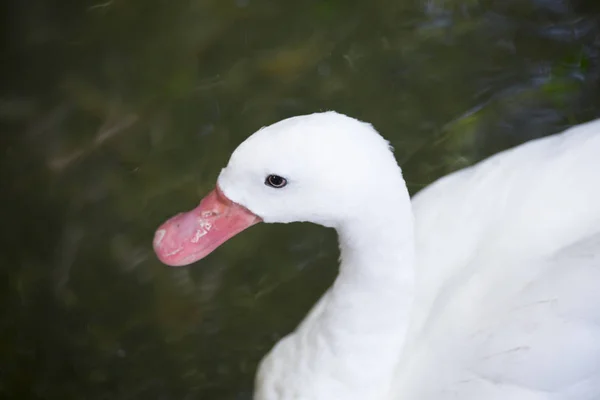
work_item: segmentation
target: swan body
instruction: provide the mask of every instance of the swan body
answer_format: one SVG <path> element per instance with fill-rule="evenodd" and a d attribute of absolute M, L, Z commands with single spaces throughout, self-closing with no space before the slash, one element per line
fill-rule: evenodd
<path fill-rule="evenodd" d="M 501 400 L 600 400 L 600 158 L 600 120 L 584 124 L 553 136 L 529 142 L 440 179 L 410 199 L 401 172 L 385 140 L 370 125 L 332 111 L 291 118 L 259 130 L 238 147 L 218 178 L 217 188 L 192 211 L 175 216 L 157 230 L 153 246 L 160 259 L 168 265 L 186 265 L 207 255 L 231 236 L 258 222 L 277 223 L 308 221 L 337 229 L 341 255 L 338 277 L 296 330 L 281 340 L 261 362 L 256 380 L 255 400 Z M 267 184 L 271 174 L 285 178 L 286 185 L 277 189 Z"/>

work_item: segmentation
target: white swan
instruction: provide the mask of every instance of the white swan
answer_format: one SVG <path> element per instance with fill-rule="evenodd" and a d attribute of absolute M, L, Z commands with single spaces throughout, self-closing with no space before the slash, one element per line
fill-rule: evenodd
<path fill-rule="evenodd" d="M 600 157 L 600 120 L 578 126 L 561 134 L 527 143 L 439 180 L 410 200 L 401 172 L 385 140 L 369 124 L 332 112 L 290 118 L 258 131 L 239 146 L 218 178 L 217 188 L 192 211 L 175 216 L 158 229 L 153 244 L 158 257 L 168 265 L 185 265 L 200 259 L 236 233 L 261 220 L 268 223 L 306 221 L 337 229 L 342 260 L 337 279 L 296 330 L 278 343 L 261 363 L 256 381 L 255 400 L 600 400 Z"/>

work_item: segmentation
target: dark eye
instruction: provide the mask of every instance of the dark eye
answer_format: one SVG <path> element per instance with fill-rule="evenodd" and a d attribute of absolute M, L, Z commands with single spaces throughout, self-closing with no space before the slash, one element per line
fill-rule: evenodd
<path fill-rule="evenodd" d="M 265 184 L 274 188 L 281 188 L 287 185 L 287 180 L 284 178 L 280 176 L 276 175 L 268 175 L 265 181 Z"/>

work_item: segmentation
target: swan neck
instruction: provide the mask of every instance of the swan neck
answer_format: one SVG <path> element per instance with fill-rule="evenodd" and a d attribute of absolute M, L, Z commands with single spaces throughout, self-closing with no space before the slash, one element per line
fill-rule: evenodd
<path fill-rule="evenodd" d="M 343 364 L 371 365 L 370 374 L 352 378 L 362 382 L 364 388 L 371 387 L 373 391 L 383 396 L 393 382 L 397 363 L 404 348 L 414 299 L 415 277 L 415 257 L 412 215 L 409 199 L 407 195 L 393 202 L 395 206 L 380 208 L 378 214 L 355 220 L 338 229 L 341 255 L 340 272 L 330 291 L 322 321 L 324 330 L 330 334 L 330 340 L 345 359 Z"/>

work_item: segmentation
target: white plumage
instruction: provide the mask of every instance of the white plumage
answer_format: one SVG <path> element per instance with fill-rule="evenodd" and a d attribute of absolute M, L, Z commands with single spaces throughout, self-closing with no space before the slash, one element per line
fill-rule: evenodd
<path fill-rule="evenodd" d="M 386 142 L 369 124 L 332 112 L 290 118 L 256 132 L 236 150 L 217 181 L 224 195 L 267 222 L 308 221 L 337 229 L 342 257 L 338 278 L 296 330 L 278 343 L 262 362 L 256 381 L 255 400 L 600 400 L 600 120 L 578 126 L 563 133 L 536 140 L 494 156 L 474 166 L 444 177 L 416 195 L 411 203 L 400 170 Z M 268 174 L 277 174 L 289 180 L 287 186 L 278 190 L 263 184 Z"/>

